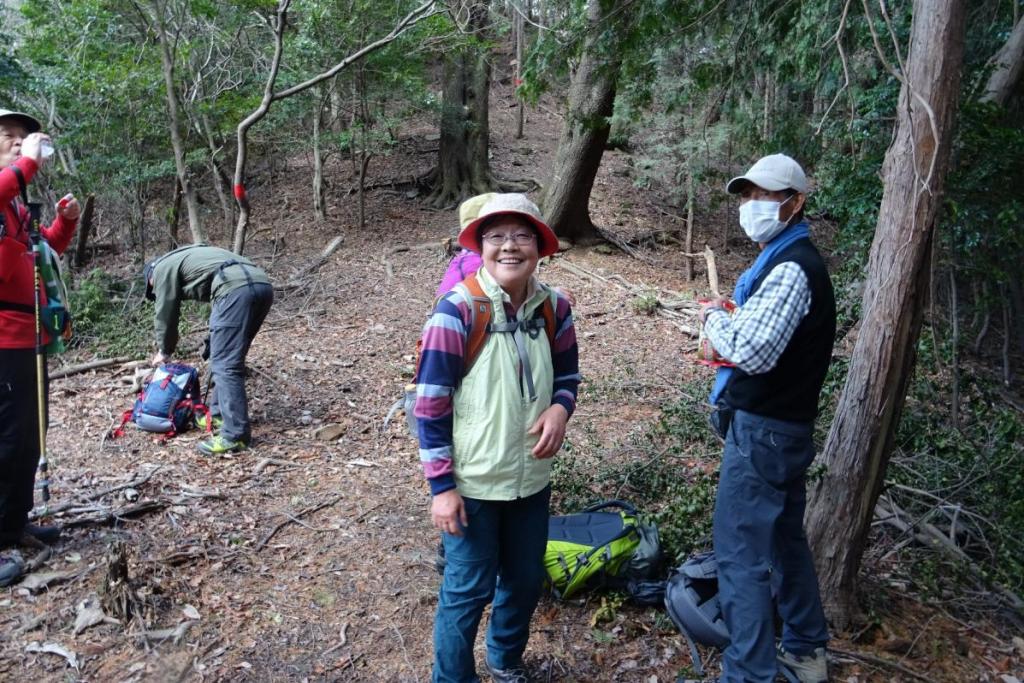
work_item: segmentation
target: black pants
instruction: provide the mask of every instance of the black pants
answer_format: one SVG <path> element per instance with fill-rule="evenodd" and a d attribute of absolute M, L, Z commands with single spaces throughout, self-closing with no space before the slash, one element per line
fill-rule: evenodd
<path fill-rule="evenodd" d="M 19 540 L 33 505 L 35 474 L 40 457 L 36 361 L 34 349 L 0 349 L 0 547 L 13 545 Z M 45 362 L 43 368 L 44 408 L 48 401 L 48 377 Z"/>
<path fill-rule="evenodd" d="M 251 438 L 251 428 L 245 384 L 245 359 L 254 338 L 265 320 L 273 301 L 273 287 L 265 283 L 255 283 L 236 289 L 213 303 L 210 321 L 210 361 L 214 386 L 210 403 L 211 414 L 222 416 L 223 422 L 220 432 L 224 438 L 248 444 Z"/>

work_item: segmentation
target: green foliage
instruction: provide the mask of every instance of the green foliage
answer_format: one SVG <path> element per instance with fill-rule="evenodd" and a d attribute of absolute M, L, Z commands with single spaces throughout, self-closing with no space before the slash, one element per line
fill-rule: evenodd
<path fill-rule="evenodd" d="M 656 292 L 652 291 L 646 291 L 632 298 L 630 304 L 632 309 L 635 313 L 649 316 L 654 314 L 658 310 L 659 304 Z"/>
<path fill-rule="evenodd" d="M 658 425 L 637 438 L 629 452 L 640 455 L 593 465 L 576 444 L 571 444 L 554 460 L 552 482 L 556 509 L 572 513 L 600 499 L 619 498 L 635 503 L 640 510 L 651 515 L 659 530 L 663 551 L 670 562 L 683 559 L 695 549 L 709 542 L 713 507 L 717 484 L 717 462 L 720 455 L 720 446 L 708 427 L 706 409 L 688 399 L 674 402 L 664 407 Z M 683 387 L 685 394 L 705 396 L 708 388 L 703 382 Z"/>
<path fill-rule="evenodd" d="M 1017 122 L 1007 121 L 1004 110 L 991 104 L 967 103 L 961 113 L 961 123 L 956 143 L 956 166 L 947 183 L 947 229 L 942 232 L 948 251 L 956 254 L 958 271 L 968 276 L 1001 284 L 1020 273 L 1019 255 L 1024 251 L 1024 204 L 1016 180 L 1024 176 L 1024 131 Z"/>
<path fill-rule="evenodd" d="M 154 311 L 152 303 L 144 300 L 139 289 L 141 285 L 137 278 L 121 279 L 97 267 L 79 280 L 69 291 L 70 308 L 73 318 L 73 330 L 72 347 L 85 348 L 98 355 L 113 355 L 146 356 L 152 349 Z M 206 324 L 210 314 L 210 304 L 186 299 L 181 305 L 181 319 L 184 326 L 183 337 L 192 328 Z M 187 355 L 183 344 L 179 344 L 178 355 Z"/>
<path fill-rule="evenodd" d="M 152 328 L 153 304 L 141 302 L 138 290 L 132 287 L 133 282 L 121 280 L 100 269 L 93 269 L 69 291 L 70 307 L 73 317 L 73 337 L 72 342 L 75 347 L 87 347 L 96 354 L 127 355 L 144 355 L 149 349 Z"/>
<path fill-rule="evenodd" d="M 959 428 L 950 417 L 951 377 L 945 372 L 933 371 L 935 354 L 942 356 L 948 351 L 931 346 L 931 335 L 924 334 L 920 346 L 921 354 L 896 438 L 896 450 L 888 473 L 889 493 L 912 517 L 944 527 L 953 526 L 953 538 L 992 580 L 1019 593 L 1024 586 L 1024 540 L 1019 534 L 1024 525 L 1024 417 L 1004 402 L 997 385 L 977 376 L 963 375 L 960 387 Z M 940 572 L 929 575 L 926 565 L 910 567 L 912 578 L 935 592 L 957 580 Z M 957 522 L 951 524 L 948 511 L 956 511 Z M 948 558 L 937 554 L 937 560 L 949 565 Z M 907 488 L 894 490 L 892 483 Z"/>

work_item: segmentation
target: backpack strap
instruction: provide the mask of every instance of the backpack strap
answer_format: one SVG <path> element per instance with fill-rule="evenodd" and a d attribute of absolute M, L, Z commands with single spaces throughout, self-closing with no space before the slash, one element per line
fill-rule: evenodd
<path fill-rule="evenodd" d="M 493 318 L 493 305 L 490 298 L 485 294 L 479 281 L 475 272 L 462 282 L 470 295 L 469 303 L 471 312 L 471 319 L 470 328 L 467 334 L 466 349 L 464 356 L 464 365 L 463 376 L 468 374 L 479 355 L 486 341 L 488 333 L 491 332 L 491 322 Z"/>
<path fill-rule="evenodd" d="M 555 337 L 557 333 L 555 307 L 552 299 L 558 295 L 553 292 L 545 300 L 540 308 L 544 323 L 545 329 L 549 342 L 552 354 L 553 356 L 554 350 Z"/>
<path fill-rule="evenodd" d="M 616 499 L 611 499 L 596 503 L 591 505 L 583 509 L 580 513 L 588 513 L 606 509 L 610 507 L 617 507 L 623 510 L 635 517 L 638 513 L 634 506 L 624 501 Z"/>
<path fill-rule="evenodd" d="M 529 320 L 501 323 L 493 323 L 493 303 L 483 290 L 475 273 L 462 281 L 470 295 L 471 323 L 467 339 L 463 377 L 468 373 L 483 347 L 489 333 L 510 333 L 515 344 L 520 362 L 520 383 L 525 379 L 526 385 L 526 393 L 532 403 L 537 397 L 528 354 L 523 336 L 524 331 L 534 339 L 543 325 L 549 341 L 549 348 L 553 352 L 556 329 L 555 307 L 552 300 L 555 293 L 550 292 L 540 307 L 541 318 L 534 317 Z"/>
<path fill-rule="evenodd" d="M 110 434 L 111 438 L 117 438 L 124 435 L 124 428 L 128 422 L 133 418 L 134 408 L 133 408 L 123 412 L 120 425 L 110 430 Z"/>
<path fill-rule="evenodd" d="M 35 315 L 35 307 L 30 305 L 4 301 L 0 301 L 0 310 L 7 310 L 25 313 L 31 315 Z"/>

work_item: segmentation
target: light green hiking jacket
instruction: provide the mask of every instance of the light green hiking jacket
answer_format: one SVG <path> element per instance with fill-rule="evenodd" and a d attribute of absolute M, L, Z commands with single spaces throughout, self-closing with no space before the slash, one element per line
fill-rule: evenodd
<path fill-rule="evenodd" d="M 535 337 L 523 335 L 536 393 L 536 401 L 530 401 L 524 384 L 520 385 L 518 352 L 511 333 L 491 333 L 471 369 L 453 395 L 453 461 L 457 490 L 463 496 L 486 500 L 510 500 L 531 496 L 549 484 L 552 459 L 537 459 L 530 453 L 540 437 L 526 433 L 551 404 L 553 377 L 550 345 L 546 334 L 542 328 Z M 508 297 L 486 270 L 482 267 L 478 272 L 479 283 L 493 304 L 493 323 L 507 323 L 504 302 Z M 516 317 L 520 320 L 529 320 L 546 298 L 554 296 L 551 290 L 533 278 L 530 284 L 531 293 Z"/>

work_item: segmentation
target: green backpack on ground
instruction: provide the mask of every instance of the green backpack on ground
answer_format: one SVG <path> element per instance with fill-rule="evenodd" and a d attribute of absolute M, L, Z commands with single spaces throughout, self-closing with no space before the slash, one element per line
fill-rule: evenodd
<path fill-rule="evenodd" d="M 657 528 L 652 524 L 643 523 L 634 506 L 622 501 L 610 500 L 590 506 L 578 514 L 550 516 L 548 540 L 544 557 L 544 564 L 551 587 L 557 597 L 568 599 L 584 588 L 607 586 L 632 591 L 630 585 L 653 578 L 659 569 L 661 557 Z M 616 511 L 605 511 L 609 508 L 620 508 Z"/>

